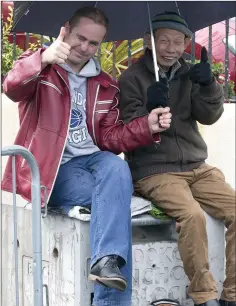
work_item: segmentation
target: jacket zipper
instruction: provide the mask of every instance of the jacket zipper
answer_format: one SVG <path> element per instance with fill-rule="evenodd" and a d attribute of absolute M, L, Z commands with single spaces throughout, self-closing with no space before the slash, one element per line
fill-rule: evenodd
<path fill-rule="evenodd" d="M 180 160 L 180 166 L 182 172 L 183 162 L 183 154 L 180 146 L 178 141 L 178 137 L 176 129 L 174 125 L 174 123 L 172 120 L 173 132 L 175 139 L 177 147 L 179 152 Z"/>
<path fill-rule="evenodd" d="M 67 136 L 66 137 L 63 148 L 60 158 L 56 173 L 54 178 L 52 186 L 50 192 L 47 197 L 47 202 L 50 197 L 56 180 L 60 166 L 63 155 L 67 141 Z M 57 70 L 58 75 L 59 75 L 66 85 L 68 89 L 70 100 L 70 115 L 68 123 L 67 132 L 66 136 L 67 134 L 68 135 L 70 125 L 71 117 L 71 103 L 70 90 L 68 85 L 64 79 L 58 71 Z M 45 204 L 46 206 L 46 203 Z"/>
<path fill-rule="evenodd" d="M 22 84 L 24 84 L 24 85 L 28 83 L 33 80 L 38 78 L 40 74 L 40 72 L 37 73 L 29 78 L 23 81 Z"/>
<path fill-rule="evenodd" d="M 92 118 L 92 128 L 94 140 L 96 145 L 97 145 L 95 130 L 95 126 L 94 122 L 95 116 L 95 112 L 97 100 L 98 95 L 100 87 L 100 83 L 97 88 L 96 93 L 94 104 Z"/>
<path fill-rule="evenodd" d="M 112 104 L 113 102 L 113 100 L 106 100 L 102 101 L 98 101 L 97 104 Z"/>
<path fill-rule="evenodd" d="M 168 89 L 167 96 L 169 102 L 169 81 L 167 78 L 167 85 Z M 159 148 L 160 143 L 161 145 L 161 140 L 159 143 L 155 143 L 155 145 L 156 149 Z M 162 115 L 161 114 L 159 115 L 158 116 L 158 117 Z M 161 139 L 161 134 L 160 137 Z"/>
<path fill-rule="evenodd" d="M 172 122 L 173 134 L 173 135 L 175 139 L 176 145 L 179 153 L 180 159 L 180 166 L 182 172 L 183 160 L 183 153 L 180 146 L 178 141 L 178 137 L 174 122 L 173 120 Z M 168 102 L 170 97 L 169 93 L 170 83 L 169 85 L 169 80 L 167 81 L 168 93 Z"/>
<path fill-rule="evenodd" d="M 99 111 L 95 111 L 95 113 L 104 114 L 105 113 L 109 113 L 109 110 L 97 110 Z"/>
<path fill-rule="evenodd" d="M 41 79 L 40 83 L 51 87 L 55 89 L 59 94 L 63 95 L 59 88 L 57 87 L 53 84 L 49 82 L 42 80 Z"/>

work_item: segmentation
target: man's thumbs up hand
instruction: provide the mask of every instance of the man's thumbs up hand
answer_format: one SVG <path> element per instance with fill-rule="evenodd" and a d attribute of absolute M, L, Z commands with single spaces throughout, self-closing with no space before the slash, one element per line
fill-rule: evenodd
<path fill-rule="evenodd" d="M 201 58 L 200 62 L 203 63 L 207 63 L 208 61 L 208 55 L 207 51 L 205 47 L 202 47 L 201 52 Z"/>
<path fill-rule="evenodd" d="M 57 40 L 62 41 L 63 43 L 66 34 L 66 30 L 65 27 L 61 27 L 59 35 L 57 38 Z"/>
<path fill-rule="evenodd" d="M 51 64 L 64 64 L 66 61 L 70 53 L 70 49 L 71 49 L 70 45 L 64 42 L 65 34 L 66 36 L 66 31 L 65 27 L 61 27 L 61 29 L 59 35 L 55 41 L 42 53 L 42 70 L 46 65 Z"/>
<path fill-rule="evenodd" d="M 211 84 L 213 81 L 213 77 L 210 64 L 209 64 L 208 60 L 208 56 L 207 51 L 205 47 L 203 47 L 202 46 L 200 63 L 196 64 L 190 69 L 189 74 L 190 80 L 194 83 L 196 83 L 202 86 L 206 86 Z"/>

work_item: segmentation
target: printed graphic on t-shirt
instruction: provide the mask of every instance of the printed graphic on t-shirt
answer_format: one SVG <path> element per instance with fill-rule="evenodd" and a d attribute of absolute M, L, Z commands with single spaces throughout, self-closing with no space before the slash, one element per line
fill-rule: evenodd
<path fill-rule="evenodd" d="M 73 94 L 72 97 L 72 109 L 70 125 L 70 129 L 68 137 L 68 141 L 71 146 L 75 146 L 76 147 L 79 143 L 81 147 L 86 140 L 87 140 L 88 134 L 87 126 L 85 120 L 85 116 L 86 106 L 85 108 L 86 99 L 79 90 L 78 88 L 74 88 Z"/>

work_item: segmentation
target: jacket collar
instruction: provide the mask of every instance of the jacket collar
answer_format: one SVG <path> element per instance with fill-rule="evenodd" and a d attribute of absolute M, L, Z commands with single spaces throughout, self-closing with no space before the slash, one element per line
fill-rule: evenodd
<path fill-rule="evenodd" d="M 189 71 L 189 67 L 188 65 L 183 58 L 180 58 L 178 62 L 173 66 L 171 75 L 170 79 L 172 79 L 176 77 L 184 74 L 188 72 Z M 147 48 L 146 49 L 143 58 L 144 63 L 147 69 L 153 74 L 154 74 L 154 67 L 153 62 L 152 51 Z M 160 67 L 159 72 L 161 78 L 166 77 L 166 76 L 163 70 Z"/>
<path fill-rule="evenodd" d="M 110 76 L 101 70 L 100 74 L 94 77 L 88 79 L 92 80 L 95 82 L 96 82 L 105 88 L 107 88 L 112 84 L 114 84 L 114 82 Z M 61 74 L 61 75 L 67 83 L 67 85 L 69 85 L 68 76 L 66 72 L 63 68 L 56 64 L 53 64 L 54 69 Z M 45 52 L 46 48 L 41 48 L 43 52 L 44 50 Z"/>
<path fill-rule="evenodd" d="M 94 82 L 96 82 L 105 88 L 108 88 L 113 82 L 110 76 L 104 72 L 102 71 L 101 70 L 100 74 L 94 77 L 88 78 L 88 80 L 90 80 Z M 52 65 L 57 72 L 62 76 L 69 86 L 68 75 L 67 73 L 63 68 L 56 64 L 55 64 L 53 65 Z"/>
<path fill-rule="evenodd" d="M 97 82 L 102 86 L 106 88 L 108 88 L 113 82 L 113 81 L 109 75 L 102 71 L 101 70 L 100 74 L 94 77 L 93 76 L 93 80 Z"/>

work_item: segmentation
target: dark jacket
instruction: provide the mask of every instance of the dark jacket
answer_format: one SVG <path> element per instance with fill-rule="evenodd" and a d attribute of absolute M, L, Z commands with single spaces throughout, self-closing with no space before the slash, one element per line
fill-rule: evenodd
<path fill-rule="evenodd" d="M 197 121 L 205 125 L 210 125 L 216 122 L 222 116 L 224 99 L 223 88 L 215 80 L 210 86 L 201 87 L 196 84 L 192 84 L 188 76 L 189 66 L 182 58 L 178 61 L 181 65 L 169 82 L 169 98 L 168 102 L 173 116 L 170 128 L 161 134 L 161 143 L 142 147 L 126 153 L 126 158 L 129 164 L 133 177 L 134 181 L 158 173 L 189 171 L 199 167 L 207 158 L 207 147 L 203 139 L 198 130 Z M 120 78 L 120 91 L 121 89 L 120 104 L 121 118 L 127 123 L 138 117 L 147 115 L 146 105 L 147 101 L 147 88 L 155 82 L 153 63 L 151 52 L 146 50 L 145 55 L 125 71 Z"/>

